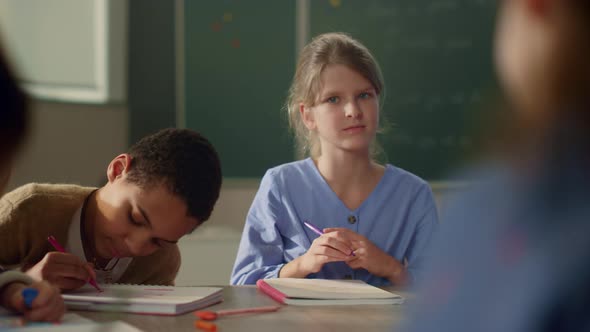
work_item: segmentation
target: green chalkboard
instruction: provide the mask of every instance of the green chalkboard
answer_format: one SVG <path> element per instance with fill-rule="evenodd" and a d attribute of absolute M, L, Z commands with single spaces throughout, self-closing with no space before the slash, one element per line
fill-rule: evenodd
<path fill-rule="evenodd" d="M 294 149 L 285 118 L 281 111 L 294 70 L 295 56 L 295 3 L 291 1 L 205 1 L 191 0 L 185 2 L 185 117 L 186 127 L 197 130 L 210 139 L 220 153 L 224 177 L 261 177 L 267 168 L 293 160 Z"/>
<path fill-rule="evenodd" d="M 363 42 L 377 58 L 384 74 L 386 93 L 382 110 L 390 127 L 379 139 L 386 153 L 387 161 L 428 179 L 441 179 L 477 148 L 478 122 L 486 115 L 488 98 L 495 85 L 492 62 L 492 44 L 496 1 L 486 0 L 411 0 L 401 1 L 381 0 L 343 1 L 311 1 L 311 35 L 332 31 L 344 31 Z"/>
<path fill-rule="evenodd" d="M 440 180 L 476 149 L 477 125 L 489 110 L 488 97 L 496 92 L 492 61 L 492 45 L 496 0 L 310 0 L 309 5 L 309 30 L 311 36 L 330 31 L 343 31 L 360 40 L 371 50 L 379 62 L 384 73 L 386 93 L 382 111 L 389 124 L 387 132 L 378 137 L 384 149 L 384 160 L 431 180 Z M 294 71 L 295 57 L 295 1 L 186 1 L 185 15 L 186 67 L 186 124 L 210 137 L 220 152 L 226 177 L 259 177 L 268 168 L 294 159 L 294 148 L 281 109 Z"/>

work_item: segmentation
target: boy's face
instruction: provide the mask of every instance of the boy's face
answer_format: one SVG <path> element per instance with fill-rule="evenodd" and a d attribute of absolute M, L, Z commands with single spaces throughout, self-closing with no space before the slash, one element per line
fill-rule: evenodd
<path fill-rule="evenodd" d="M 161 248 L 173 245 L 184 235 L 192 231 L 199 224 L 196 218 L 187 216 L 187 206 L 181 199 L 171 193 L 164 184 L 155 185 L 149 188 L 142 188 L 127 180 L 127 172 L 123 170 L 109 177 L 108 183 L 96 193 L 96 208 L 94 222 L 92 226 L 94 237 L 96 254 L 103 258 L 139 256 L 149 255 Z"/>

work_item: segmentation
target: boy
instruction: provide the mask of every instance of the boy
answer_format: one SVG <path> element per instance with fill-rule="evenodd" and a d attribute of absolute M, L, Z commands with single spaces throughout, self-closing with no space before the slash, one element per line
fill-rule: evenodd
<path fill-rule="evenodd" d="M 8 248 L 0 253 L 0 264 L 18 266 L 35 280 L 46 280 L 64 290 L 79 288 L 92 279 L 100 283 L 118 283 L 172 285 L 180 266 L 180 254 L 176 243 L 182 236 L 191 232 L 209 218 L 220 191 L 221 171 L 218 156 L 209 141 L 194 131 L 183 129 L 165 129 L 144 138 L 130 148 L 129 152 L 115 157 L 107 167 L 107 183 L 100 189 L 73 185 L 41 184 L 25 185 L 4 196 L 0 203 L 0 240 Z M 55 252 L 46 239 L 51 235 L 66 247 L 66 253 Z"/>

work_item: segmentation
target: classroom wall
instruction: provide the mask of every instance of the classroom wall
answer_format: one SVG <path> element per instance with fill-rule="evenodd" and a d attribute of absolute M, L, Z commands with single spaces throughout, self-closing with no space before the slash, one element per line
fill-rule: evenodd
<path fill-rule="evenodd" d="M 129 95 L 126 103 L 117 105 L 92 105 L 41 101 L 37 100 L 32 103 L 32 128 L 30 137 L 15 165 L 13 176 L 7 190 L 29 182 L 77 183 L 83 185 L 96 186 L 103 181 L 108 162 L 116 155 L 126 150 L 129 143 L 157 129 L 174 125 L 175 116 L 174 85 L 174 52 L 172 48 L 173 30 L 173 3 L 156 0 L 130 0 L 129 45 Z M 227 284 L 238 246 L 246 214 L 258 187 L 260 178 L 242 180 L 225 178 L 219 201 L 210 220 L 192 234 L 185 237 L 180 241 L 183 263 L 177 279 L 177 285 L 212 285 Z M 444 206 L 444 196 L 457 187 L 441 184 L 432 184 L 440 207 Z M 152 24 L 157 19 L 159 24 Z"/>
<path fill-rule="evenodd" d="M 106 168 L 112 157 L 126 148 L 128 135 L 128 113 L 126 105 L 91 105 L 60 103 L 39 101 L 33 100 L 31 107 L 32 123 L 30 135 L 15 165 L 7 190 L 31 182 L 72 183 L 90 186 L 97 186 L 105 176 Z"/>

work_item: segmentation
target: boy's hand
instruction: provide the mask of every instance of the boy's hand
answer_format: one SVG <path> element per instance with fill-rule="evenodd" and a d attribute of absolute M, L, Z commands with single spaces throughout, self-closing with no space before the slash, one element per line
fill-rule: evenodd
<path fill-rule="evenodd" d="M 45 280 L 58 287 L 63 290 L 75 289 L 82 286 L 92 278 L 95 279 L 96 275 L 91 264 L 82 260 L 78 257 L 70 253 L 50 252 L 44 256 L 44 258 L 27 271 L 25 273 L 34 279 L 40 281 Z"/>
<path fill-rule="evenodd" d="M 52 286 L 45 280 L 40 282 L 36 282 L 31 285 L 26 285 L 20 282 L 14 282 L 4 287 L 0 296 L 4 305 L 8 308 L 24 314 L 25 319 L 33 321 L 45 321 L 56 322 L 60 321 L 65 311 L 65 305 L 58 288 Z M 22 294 L 22 290 L 26 288 L 34 288 L 38 290 L 38 294 L 32 302 L 31 308 L 26 307 Z"/>

